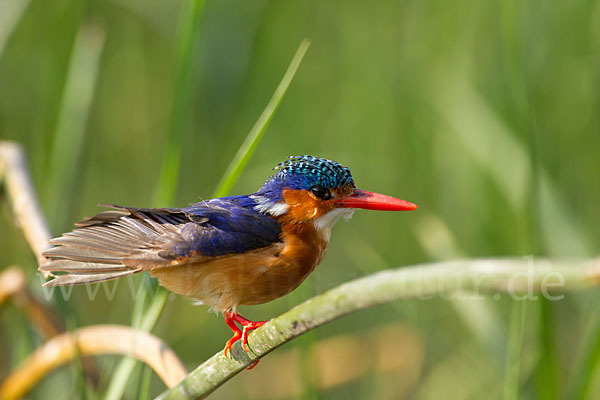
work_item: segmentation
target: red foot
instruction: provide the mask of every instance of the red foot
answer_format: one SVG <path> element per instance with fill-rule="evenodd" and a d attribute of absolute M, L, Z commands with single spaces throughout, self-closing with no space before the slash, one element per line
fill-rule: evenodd
<path fill-rule="evenodd" d="M 249 351 L 247 347 L 248 337 L 249 332 L 265 324 L 268 321 L 251 321 L 232 311 L 226 311 L 224 314 L 224 319 L 226 323 L 232 330 L 234 334 L 232 338 L 227 343 L 224 350 L 225 356 L 235 342 L 241 338 L 243 350 L 247 352 Z M 258 364 L 258 360 L 249 367 L 246 369 L 252 369 Z M 236 323 L 237 321 L 244 329 L 240 330 Z"/>
<path fill-rule="evenodd" d="M 242 347 L 244 351 L 248 352 L 247 346 L 249 332 L 265 324 L 268 321 L 258 321 L 254 322 L 247 319 L 238 314 L 231 313 L 231 318 L 241 324 L 243 328 L 242 335 Z"/>
<path fill-rule="evenodd" d="M 245 369 L 250 370 L 254 368 L 259 363 L 260 359 L 259 359 L 258 360 L 257 359 L 254 363 Z"/>
<path fill-rule="evenodd" d="M 225 347 L 224 352 L 225 357 L 227 357 L 229 351 L 234 343 L 242 337 L 242 332 L 231 317 L 229 312 L 225 313 L 224 314 L 224 319 L 227 325 L 230 327 L 234 334 L 233 337 L 228 340 Z"/>

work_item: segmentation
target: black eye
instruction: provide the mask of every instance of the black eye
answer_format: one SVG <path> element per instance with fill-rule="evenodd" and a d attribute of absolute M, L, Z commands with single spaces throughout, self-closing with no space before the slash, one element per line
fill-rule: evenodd
<path fill-rule="evenodd" d="M 327 200 L 331 198 L 332 196 L 330 190 L 327 189 L 320 186 L 313 186 L 315 187 L 311 188 L 311 193 L 316 197 L 322 200 Z"/>

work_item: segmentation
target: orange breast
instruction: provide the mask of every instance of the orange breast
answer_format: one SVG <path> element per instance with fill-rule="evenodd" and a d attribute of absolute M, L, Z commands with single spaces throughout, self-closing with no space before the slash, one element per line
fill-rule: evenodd
<path fill-rule="evenodd" d="M 197 263 L 151 269 L 151 275 L 159 279 L 159 283 L 167 289 L 179 294 L 196 298 L 217 311 L 235 309 L 239 305 L 261 304 L 278 298 L 294 290 L 314 269 L 324 257 L 328 243 L 310 222 L 302 224 L 282 224 L 282 242 L 270 247 L 242 254 L 221 257 Z"/>

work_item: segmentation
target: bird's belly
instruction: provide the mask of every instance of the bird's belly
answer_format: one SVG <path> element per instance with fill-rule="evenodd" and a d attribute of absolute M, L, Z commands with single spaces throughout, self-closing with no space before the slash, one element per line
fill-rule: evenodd
<path fill-rule="evenodd" d="M 313 249 L 309 252 L 303 252 L 302 257 L 298 257 L 298 253 L 290 254 L 285 249 L 282 243 L 278 245 L 248 253 L 228 256 L 197 263 L 160 268 L 151 270 L 151 275 L 159 279 L 159 283 L 169 290 L 179 294 L 196 298 L 217 311 L 222 311 L 235 308 L 239 305 L 261 304 L 275 299 L 292 291 L 311 273 L 322 258 L 326 250 L 326 246 Z"/>

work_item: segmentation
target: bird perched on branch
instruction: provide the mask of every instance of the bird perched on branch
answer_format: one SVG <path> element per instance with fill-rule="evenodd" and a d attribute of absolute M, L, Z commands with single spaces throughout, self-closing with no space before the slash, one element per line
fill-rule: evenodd
<path fill-rule="evenodd" d="M 86 284 L 105 281 L 145 271 L 158 279 L 160 285 L 173 292 L 194 298 L 223 314 L 225 321 L 234 334 L 225 347 L 225 354 L 237 340 L 242 339 L 242 347 L 246 350 L 248 333 L 267 321 L 252 322 L 238 314 L 238 306 L 264 303 L 285 295 L 298 287 L 322 260 L 328 246 L 331 228 L 340 217 L 350 218 L 355 208 L 393 211 L 412 210 L 418 207 L 404 200 L 356 189 L 349 169 L 331 160 L 304 155 L 291 157 L 276 167 L 277 172 L 254 194 L 227 197 L 205 200 L 185 208 L 141 208 L 110 206 L 113 210 L 105 211 L 76 224 L 76 229 L 50 241 L 55 246 L 42 253 L 49 261 L 39 267 L 40 271 L 53 273 L 54 279 L 44 284 L 48 286 Z"/>

